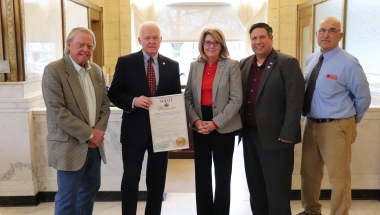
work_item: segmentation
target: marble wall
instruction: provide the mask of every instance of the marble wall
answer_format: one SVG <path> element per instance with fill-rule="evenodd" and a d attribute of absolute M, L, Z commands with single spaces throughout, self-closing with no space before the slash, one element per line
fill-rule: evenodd
<path fill-rule="evenodd" d="M 53 192 L 57 190 L 56 179 L 56 170 L 47 166 L 47 151 L 46 138 L 47 134 L 46 119 L 46 113 L 41 95 L 39 89 L 35 87 L 35 93 L 25 95 L 21 98 L 12 98 L 9 96 L 6 98 L 0 98 L 0 126 L 2 133 L 0 136 L 0 196 L 33 196 L 40 192 Z M 380 108 L 370 108 L 358 126 L 358 136 L 356 141 L 353 145 L 352 167 L 352 189 L 374 189 L 376 190 L 380 188 L 380 170 L 377 165 L 380 163 L 380 148 L 378 144 L 380 139 Z M 122 110 L 116 108 L 112 108 L 108 127 L 105 138 L 106 154 L 108 162 L 107 165 L 102 164 L 102 183 L 100 191 L 119 191 L 123 169 L 121 151 L 121 146 L 119 142 Z M 301 154 L 302 144 L 297 144 L 295 151 L 295 163 L 293 177 L 293 190 L 299 190 L 301 185 L 299 171 L 300 173 Z M 23 82 L 19 83 L 13 83 L 15 90 L 7 90 L 11 94 L 18 95 L 17 91 L 18 85 L 31 85 L 29 89 L 33 89 L 33 86 L 38 86 L 33 82 Z M 146 190 L 145 179 L 146 160 L 144 162 L 140 183 L 140 191 Z M 327 174 L 325 170 L 326 175 L 323 180 L 322 189 L 331 189 Z M 5 89 L 9 83 L 0 83 L 0 88 Z"/>
<path fill-rule="evenodd" d="M 34 144 L 33 108 L 43 107 L 44 103 L 41 93 L 41 83 L 40 78 L 23 82 L 0 82 L 0 144 L 0 196 L 33 196 L 38 193 L 36 168 Z"/>
<path fill-rule="evenodd" d="M 102 175 L 100 191 L 120 191 L 120 187 L 123 171 L 122 157 L 120 139 L 120 131 L 122 110 L 116 108 L 111 108 L 111 115 L 105 137 L 105 142 L 104 142 L 107 160 L 107 164 L 102 163 L 101 169 Z M 33 116 L 34 136 L 36 159 L 35 161 L 36 165 L 36 175 L 38 179 L 38 188 L 39 192 L 46 192 L 57 191 L 56 175 L 56 171 L 54 168 L 48 167 L 47 158 L 47 143 L 46 138 L 47 134 L 46 119 L 46 110 L 43 108 L 33 110 Z M 142 173 L 141 171 L 140 191 L 146 190 L 145 177 L 146 161 L 144 159 Z"/>
<path fill-rule="evenodd" d="M 46 138 L 47 134 L 46 111 L 42 106 L 32 108 L 25 105 L 19 105 L 21 111 L 14 111 L 15 106 L 6 105 L 13 102 L 11 99 L 0 99 L 0 125 L 3 135 L 0 136 L 0 156 L 1 160 L 0 165 L 0 196 L 33 196 L 40 192 L 46 192 L 57 191 L 56 174 L 56 170 L 48 166 L 47 143 Z M 105 141 L 106 154 L 108 163 L 105 166 L 102 162 L 102 183 L 100 191 L 119 191 L 123 170 L 121 150 L 121 145 L 119 141 L 122 110 L 113 107 L 106 132 Z M 146 190 L 145 177 L 146 161 L 144 161 L 141 176 L 140 187 L 140 191 Z M 5 102 L 6 100 L 11 102 Z"/>

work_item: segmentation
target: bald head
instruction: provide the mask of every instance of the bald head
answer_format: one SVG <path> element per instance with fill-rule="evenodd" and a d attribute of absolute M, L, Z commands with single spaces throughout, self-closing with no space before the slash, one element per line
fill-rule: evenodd
<path fill-rule="evenodd" d="M 339 20 L 334 17 L 327 17 L 325 18 L 320 22 L 319 26 L 321 29 L 321 25 L 326 24 L 324 23 L 329 23 L 335 26 L 337 30 L 338 29 L 341 29 L 341 24 Z"/>
<path fill-rule="evenodd" d="M 319 29 L 317 30 L 316 34 L 318 41 L 318 45 L 320 46 L 322 53 L 326 53 L 326 52 L 330 51 L 338 46 L 339 42 L 343 36 L 343 33 L 341 28 L 341 24 L 339 20 L 333 17 L 327 17 L 321 21 L 319 25 Z"/>

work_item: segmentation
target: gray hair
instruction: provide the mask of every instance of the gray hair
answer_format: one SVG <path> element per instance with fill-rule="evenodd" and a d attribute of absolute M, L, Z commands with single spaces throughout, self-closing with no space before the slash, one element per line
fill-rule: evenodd
<path fill-rule="evenodd" d="M 156 22 L 152 21 L 145 21 L 147 22 L 143 22 L 139 27 L 139 37 L 143 36 L 142 35 L 142 32 L 143 28 L 151 27 L 152 28 L 157 28 L 159 33 L 159 36 L 161 36 L 161 32 L 160 34 L 161 31 L 159 26 Z"/>
<path fill-rule="evenodd" d="M 70 50 L 68 48 L 67 44 L 72 41 L 75 36 L 78 32 L 83 32 L 89 34 L 93 37 L 93 48 L 94 50 L 96 46 L 96 42 L 95 35 L 92 30 L 82 27 L 78 27 L 73 29 L 72 30 L 69 34 L 66 39 L 65 48 L 65 52 L 64 50 L 65 55 L 69 54 Z"/>

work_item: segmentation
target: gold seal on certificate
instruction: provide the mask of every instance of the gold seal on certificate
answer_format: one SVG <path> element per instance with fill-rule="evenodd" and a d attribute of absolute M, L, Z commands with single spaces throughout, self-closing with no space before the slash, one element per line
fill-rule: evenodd
<path fill-rule="evenodd" d="M 169 151 L 189 148 L 188 129 L 184 99 L 184 94 L 176 94 L 174 95 L 170 95 L 154 97 L 151 97 L 152 103 L 149 108 L 149 115 L 151 127 L 152 137 L 153 151 L 156 152 Z"/>
<path fill-rule="evenodd" d="M 178 137 L 176 140 L 176 145 L 179 146 L 184 146 L 186 143 L 186 139 L 183 137 Z"/>

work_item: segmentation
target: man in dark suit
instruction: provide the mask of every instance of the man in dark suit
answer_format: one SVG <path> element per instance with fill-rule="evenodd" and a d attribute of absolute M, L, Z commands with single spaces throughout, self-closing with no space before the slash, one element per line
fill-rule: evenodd
<path fill-rule="evenodd" d="M 273 40 L 272 29 L 267 23 L 257 23 L 252 25 L 249 31 L 252 49 L 255 54 L 241 60 L 240 65 L 242 74 L 243 96 L 243 104 L 240 112 L 243 124 L 242 132 L 245 167 L 248 186 L 250 193 L 251 212 L 256 215 L 291 215 L 290 196 L 294 158 L 294 144 L 301 142 L 300 118 L 303 101 L 304 87 L 303 76 L 298 62 L 295 58 L 278 52 L 273 49 Z"/>
<path fill-rule="evenodd" d="M 145 215 L 152 215 L 160 214 L 165 184 L 168 158 L 168 152 L 163 152 L 153 153 L 151 131 L 148 108 L 152 102 L 149 97 L 154 96 L 160 96 L 181 93 L 179 70 L 179 66 L 178 62 L 172 60 L 158 53 L 162 39 L 159 26 L 154 22 L 149 21 L 143 23 L 140 27 L 138 41 L 142 47 L 141 51 L 120 57 L 117 62 L 116 69 L 108 94 L 110 101 L 115 105 L 124 111 L 122 117 L 121 134 L 122 154 L 124 167 L 124 171 L 121 185 L 122 199 L 122 215 L 135 215 L 137 206 L 138 194 L 138 187 L 140 179 L 140 175 L 145 152 L 148 151 L 148 158 L 146 174 L 147 196 Z"/>

